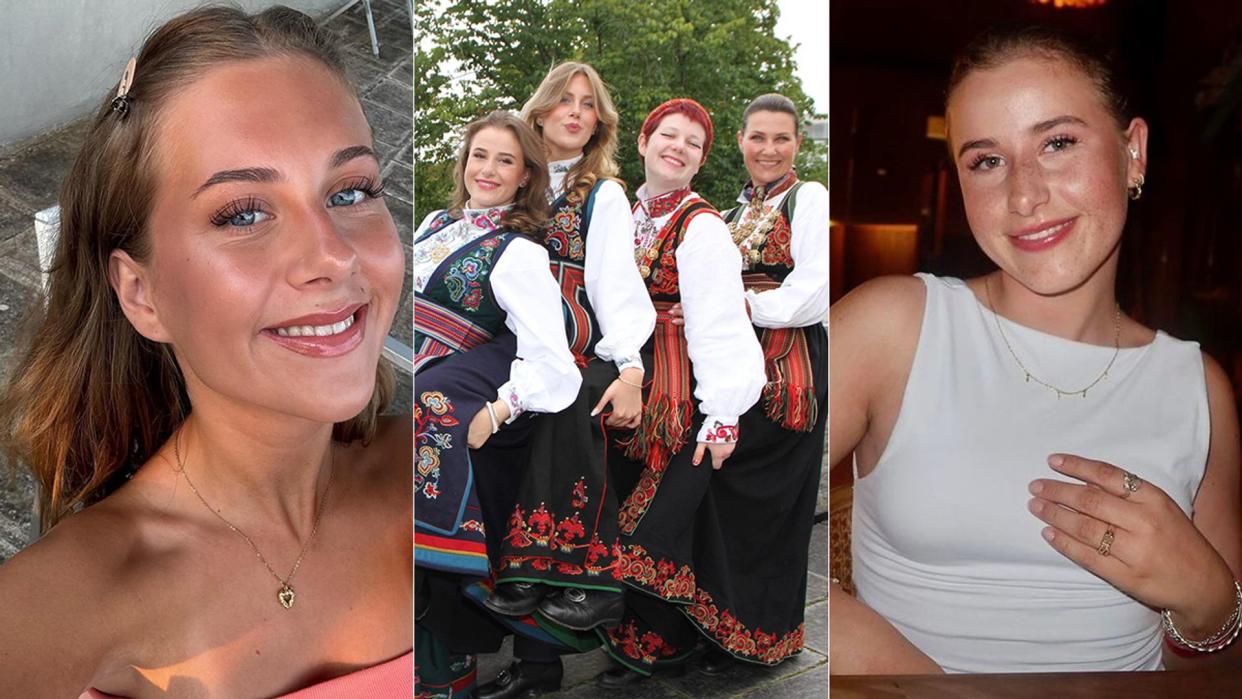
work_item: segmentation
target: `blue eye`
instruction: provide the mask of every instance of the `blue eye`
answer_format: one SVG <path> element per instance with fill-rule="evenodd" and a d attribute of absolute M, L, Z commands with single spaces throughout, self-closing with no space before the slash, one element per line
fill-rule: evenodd
<path fill-rule="evenodd" d="M 357 205 L 367 200 L 382 197 L 384 192 L 383 183 L 377 184 L 371 178 L 363 177 L 346 183 L 342 189 L 330 195 L 326 204 L 330 207 L 347 207 Z"/>
<path fill-rule="evenodd" d="M 243 228 L 251 226 L 271 218 L 271 215 L 262 210 L 260 202 L 253 197 L 243 200 L 231 202 L 211 217 L 211 223 L 218 227 L 229 226 Z"/>
<path fill-rule="evenodd" d="M 328 206 L 350 206 L 364 201 L 367 197 L 366 193 L 358 189 L 352 189 L 348 190 L 343 190 L 333 194 L 328 201 Z"/>

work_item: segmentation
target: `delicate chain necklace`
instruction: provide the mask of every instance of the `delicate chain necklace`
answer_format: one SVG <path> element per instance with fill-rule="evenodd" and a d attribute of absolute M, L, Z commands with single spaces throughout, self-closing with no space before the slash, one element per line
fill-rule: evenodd
<path fill-rule="evenodd" d="M 233 532 L 240 536 L 246 541 L 269 572 L 281 585 L 277 594 L 278 601 L 284 609 L 289 609 L 294 605 L 295 593 L 290 584 L 316 535 L 327 504 L 334 474 L 334 450 L 330 450 L 331 457 L 329 475 L 314 521 L 312 531 L 303 546 L 289 574 L 283 578 L 277 574 L 252 539 L 239 528 L 225 518 L 207 502 L 189 477 L 179 450 L 180 430 L 174 440 L 174 451 L 178 465 L 178 473 L 185 478 L 188 485 L 204 506 Z"/>
<path fill-rule="evenodd" d="M 1004 332 L 995 308 L 990 289 L 990 278 L 985 278 L 985 290 L 987 295 L 989 308 L 993 314 L 998 332 L 1006 347 L 1012 357 L 1024 374 L 1026 382 L 1034 382 L 1055 392 L 1057 397 L 1077 395 L 1085 399 L 1088 391 L 1102 381 L 1108 379 L 1108 374 L 1119 354 L 1120 324 L 1121 311 L 1119 304 L 1116 305 L 1114 320 L 1114 353 L 1099 376 L 1082 388 L 1077 390 L 1067 391 L 1042 380 L 1032 374 L 1017 355 Z"/>

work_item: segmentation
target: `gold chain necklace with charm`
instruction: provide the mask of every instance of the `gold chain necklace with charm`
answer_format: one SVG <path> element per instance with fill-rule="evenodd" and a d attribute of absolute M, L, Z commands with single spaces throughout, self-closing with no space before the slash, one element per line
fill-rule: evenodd
<path fill-rule="evenodd" d="M 1067 391 L 1042 380 L 1032 374 L 1025 366 L 1012 347 L 1002 327 L 992 299 L 990 288 L 990 277 L 985 277 L 985 290 L 987 295 L 989 308 L 993 314 L 998 332 L 1011 356 L 1025 375 L 1025 382 L 1034 382 L 1056 393 L 1057 397 L 1077 395 L 1085 399 L 1088 391 L 1102 381 L 1108 379 L 1108 374 L 1119 354 L 1120 324 L 1121 310 L 1119 304 L 1116 305 L 1114 317 L 1114 352 L 1099 376 L 1082 388 L 1077 390 Z"/>
<path fill-rule="evenodd" d="M 179 450 L 180 430 L 174 440 L 174 451 L 178 466 L 178 473 L 185 478 L 188 485 L 204 506 L 233 532 L 240 536 L 246 541 L 269 572 L 281 585 L 277 593 L 278 602 L 286 610 L 292 608 L 295 600 L 295 593 L 290 583 L 299 568 L 302 561 L 317 533 L 328 499 L 334 474 L 334 450 L 330 449 L 330 467 L 328 479 L 314 521 L 312 531 L 303 546 L 289 574 L 283 578 L 277 574 L 251 538 L 212 507 L 201 494 L 189 477 Z"/>

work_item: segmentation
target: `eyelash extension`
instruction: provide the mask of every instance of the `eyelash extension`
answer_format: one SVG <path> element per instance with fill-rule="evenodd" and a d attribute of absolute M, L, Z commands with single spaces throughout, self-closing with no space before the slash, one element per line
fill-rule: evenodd
<path fill-rule="evenodd" d="M 1050 145 L 1057 142 L 1062 142 L 1068 145 L 1075 145 L 1080 141 L 1077 137 L 1067 134 L 1061 134 L 1063 135 L 1058 135 L 1045 140 L 1042 147 L 1045 148 Z"/>
<path fill-rule="evenodd" d="M 246 199 L 229 202 L 226 206 L 214 214 L 210 220 L 212 224 L 218 227 L 222 227 L 228 224 L 230 220 L 237 215 L 253 211 L 261 211 L 260 201 L 254 197 L 247 197 Z"/>
<path fill-rule="evenodd" d="M 378 182 L 369 177 L 363 176 L 351 180 L 344 184 L 339 191 L 356 189 L 363 192 L 373 199 L 382 197 L 385 192 L 385 183 L 381 178 Z"/>

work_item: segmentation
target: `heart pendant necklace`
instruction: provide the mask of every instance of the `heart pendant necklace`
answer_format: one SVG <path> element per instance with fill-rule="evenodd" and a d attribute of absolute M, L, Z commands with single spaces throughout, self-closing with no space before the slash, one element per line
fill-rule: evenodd
<path fill-rule="evenodd" d="M 179 449 L 180 430 L 174 439 L 174 451 L 180 476 L 184 477 L 191 490 L 205 507 L 232 531 L 244 539 L 269 572 L 281 584 L 277 594 L 277 599 L 282 608 L 287 610 L 292 608 L 295 602 L 296 594 L 290 583 L 297 572 L 303 559 L 316 535 L 327 504 L 334 474 L 334 450 L 330 450 L 330 467 L 328 479 L 316 513 L 311 533 L 302 547 L 289 574 L 283 578 L 277 574 L 251 538 L 228 520 L 207 502 L 189 477 Z"/>

